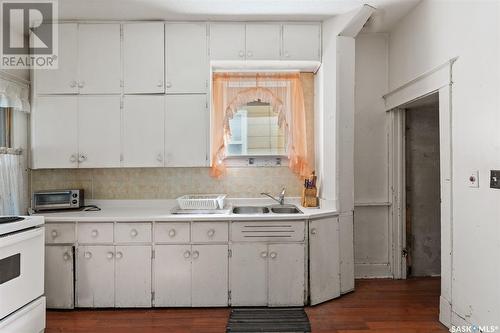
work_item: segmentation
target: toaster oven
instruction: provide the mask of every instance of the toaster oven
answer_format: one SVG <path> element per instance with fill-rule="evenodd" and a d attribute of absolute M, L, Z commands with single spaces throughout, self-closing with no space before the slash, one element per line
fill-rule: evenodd
<path fill-rule="evenodd" d="M 39 191 L 33 193 L 32 204 L 32 209 L 35 211 L 52 210 L 75 209 L 80 208 L 84 206 L 84 189 L 71 189 L 69 190 L 61 190 Z"/>

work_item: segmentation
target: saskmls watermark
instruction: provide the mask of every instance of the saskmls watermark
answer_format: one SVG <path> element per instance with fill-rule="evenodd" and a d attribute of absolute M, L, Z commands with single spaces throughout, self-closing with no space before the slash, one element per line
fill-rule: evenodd
<path fill-rule="evenodd" d="M 30 1 L 12 0 L 0 0 L 0 14 L 1 22 L 0 26 L 1 30 L 0 35 L 0 50 L 1 56 L 0 69 L 58 69 L 58 33 L 57 24 L 51 24 L 57 21 L 58 7 L 57 0 L 34 0 Z"/>
<path fill-rule="evenodd" d="M 452 333 L 489 333 L 500 332 L 499 330 L 499 326 L 493 325 L 465 325 L 463 326 L 451 326 L 450 331 Z"/>

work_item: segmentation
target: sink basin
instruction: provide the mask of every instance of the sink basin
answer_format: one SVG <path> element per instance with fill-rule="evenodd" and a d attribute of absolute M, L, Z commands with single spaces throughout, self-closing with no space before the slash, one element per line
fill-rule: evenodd
<path fill-rule="evenodd" d="M 233 208 L 233 213 L 236 214 L 262 214 L 269 213 L 269 208 L 265 207 L 255 206 L 239 206 Z"/>
<path fill-rule="evenodd" d="M 302 210 L 301 212 L 296 206 L 292 205 L 277 205 L 275 206 L 271 206 L 270 208 L 273 213 L 280 214 L 302 214 Z"/>

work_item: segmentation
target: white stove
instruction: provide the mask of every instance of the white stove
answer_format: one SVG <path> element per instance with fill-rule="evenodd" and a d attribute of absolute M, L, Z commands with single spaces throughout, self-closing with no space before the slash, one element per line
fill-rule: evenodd
<path fill-rule="evenodd" d="M 45 311 L 44 282 L 44 218 L 39 216 L 12 218 L 0 217 L 0 333 L 39 333 L 45 330 Z"/>

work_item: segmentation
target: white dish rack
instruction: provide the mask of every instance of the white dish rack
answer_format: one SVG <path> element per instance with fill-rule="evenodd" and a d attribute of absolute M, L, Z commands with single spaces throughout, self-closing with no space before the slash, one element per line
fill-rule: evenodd
<path fill-rule="evenodd" d="M 223 209 L 226 195 L 224 194 L 211 194 L 207 195 L 185 195 L 178 198 L 177 199 L 180 209 L 187 210 L 210 210 Z"/>

